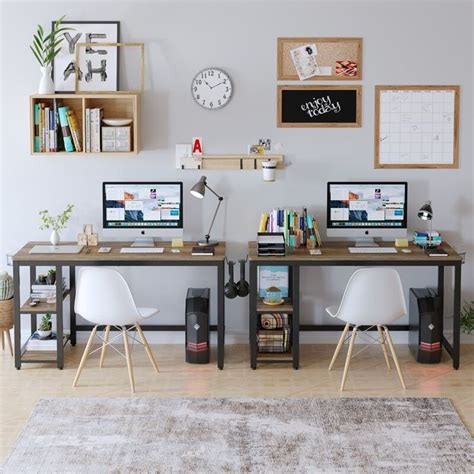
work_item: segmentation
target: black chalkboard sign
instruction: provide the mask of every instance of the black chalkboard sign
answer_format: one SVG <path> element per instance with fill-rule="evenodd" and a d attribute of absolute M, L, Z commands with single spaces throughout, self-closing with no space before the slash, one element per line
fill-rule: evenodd
<path fill-rule="evenodd" d="M 278 86 L 278 108 L 277 127 L 361 127 L 361 86 L 307 86 Z"/>

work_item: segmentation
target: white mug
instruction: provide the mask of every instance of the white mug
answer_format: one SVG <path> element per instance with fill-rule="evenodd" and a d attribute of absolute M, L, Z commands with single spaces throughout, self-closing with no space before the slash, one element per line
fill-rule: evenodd
<path fill-rule="evenodd" d="M 263 179 L 265 181 L 275 181 L 275 172 L 277 165 L 276 161 L 272 160 L 268 160 L 266 161 L 262 161 Z"/>

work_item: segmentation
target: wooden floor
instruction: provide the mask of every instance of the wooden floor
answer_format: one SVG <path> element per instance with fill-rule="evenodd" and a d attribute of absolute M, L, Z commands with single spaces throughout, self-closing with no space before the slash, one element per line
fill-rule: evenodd
<path fill-rule="evenodd" d="M 301 345 L 301 368 L 297 372 L 287 365 L 263 365 L 253 372 L 249 367 L 249 352 L 247 346 L 239 345 L 227 346 L 225 370 L 218 371 L 214 363 L 206 365 L 189 365 L 184 362 L 184 348 L 180 345 L 152 346 L 160 367 L 160 374 L 155 374 L 142 346 L 134 346 L 132 353 L 135 369 L 136 397 L 394 397 L 447 397 L 452 400 L 460 416 L 472 434 L 474 433 L 474 345 L 462 345 L 461 370 L 453 371 L 450 359 L 444 355 L 442 364 L 424 365 L 415 363 L 406 345 L 399 345 L 397 349 L 407 385 L 407 391 L 402 389 L 395 370 L 388 372 L 380 348 L 372 347 L 354 359 L 351 365 L 345 392 L 341 395 L 339 388 L 345 354 L 343 350 L 331 373 L 327 370 L 335 345 Z M 13 361 L 7 352 L 0 352 L 0 465 L 6 457 L 38 400 L 47 397 L 130 397 L 130 392 L 126 364 L 114 351 L 109 350 L 103 369 L 98 369 L 99 357 L 98 352 L 87 362 L 77 388 L 72 389 L 72 383 L 84 346 L 68 347 L 66 349 L 66 362 L 63 372 L 51 366 L 26 365 L 18 372 L 13 366 Z"/>

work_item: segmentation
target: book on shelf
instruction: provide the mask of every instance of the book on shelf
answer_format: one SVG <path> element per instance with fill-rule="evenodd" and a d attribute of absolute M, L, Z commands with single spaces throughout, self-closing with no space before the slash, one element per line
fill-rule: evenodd
<path fill-rule="evenodd" d="M 62 107 L 62 100 L 54 98 L 53 101 L 53 109 L 55 136 L 55 151 L 64 151 L 64 144 L 60 124 L 59 117 L 59 113 L 58 111 L 59 107 Z"/>
<path fill-rule="evenodd" d="M 49 338 L 41 339 L 39 334 L 36 330 L 28 340 L 26 344 L 26 350 L 33 351 L 55 351 L 57 348 L 57 336 L 55 332 L 52 332 Z M 69 335 L 65 330 L 63 337 L 63 345 L 67 340 Z"/>
<path fill-rule="evenodd" d="M 69 125 L 67 111 L 68 113 L 69 107 L 67 106 L 63 106 L 58 108 L 58 112 L 63 139 L 64 147 L 66 152 L 74 152 L 74 145 Z"/>
<path fill-rule="evenodd" d="M 103 115 L 103 108 L 93 108 L 91 109 L 86 109 L 86 142 L 90 152 L 97 153 L 101 152 L 101 126 Z"/>
<path fill-rule="evenodd" d="M 257 335 L 257 340 L 258 348 L 260 352 L 288 352 L 290 345 L 290 327 L 284 327 L 280 329 L 264 329 L 258 330 Z"/>
<path fill-rule="evenodd" d="M 213 256 L 214 254 L 214 247 L 212 246 L 196 246 L 192 248 L 192 255 L 195 256 Z"/>
<path fill-rule="evenodd" d="M 269 212 L 262 212 L 258 230 L 259 233 L 283 233 L 286 246 L 291 247 L 299 247 L 304 246 L 310 248 L 321 245 L 321 239 L 318 224 L 316 217 L 308 213 L 306 207 L 299 213 L 291 209 L 281 209 L 277 208 Z"/>
<path fill-rule="evenodd" d="M 40 104 L 35 102 L 34 107 L 34 151 L 36 152 L 40 152 Z"/>
<path fill-rule="evenodd" d="M 67 117 L 68 123 L 76 152 L 81 152 L 82 150 L 81 130 L 80 129 L 78 120 L 75 111 L 70 108 L 67 112 Z"/>

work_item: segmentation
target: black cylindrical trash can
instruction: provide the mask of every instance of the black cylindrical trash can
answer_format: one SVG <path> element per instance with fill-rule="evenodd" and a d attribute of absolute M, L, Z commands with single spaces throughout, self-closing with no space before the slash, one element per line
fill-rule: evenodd
<path fill-rule="evenodd" d="M 209 363 L 210 359 L 210 335 L 209 312 L 209 304 L 210 288 L 189 288 L 187 292 L 186 303 L 186 336 L 185 340 L 186 360 L 187 363 L 202 364 Z"/>

